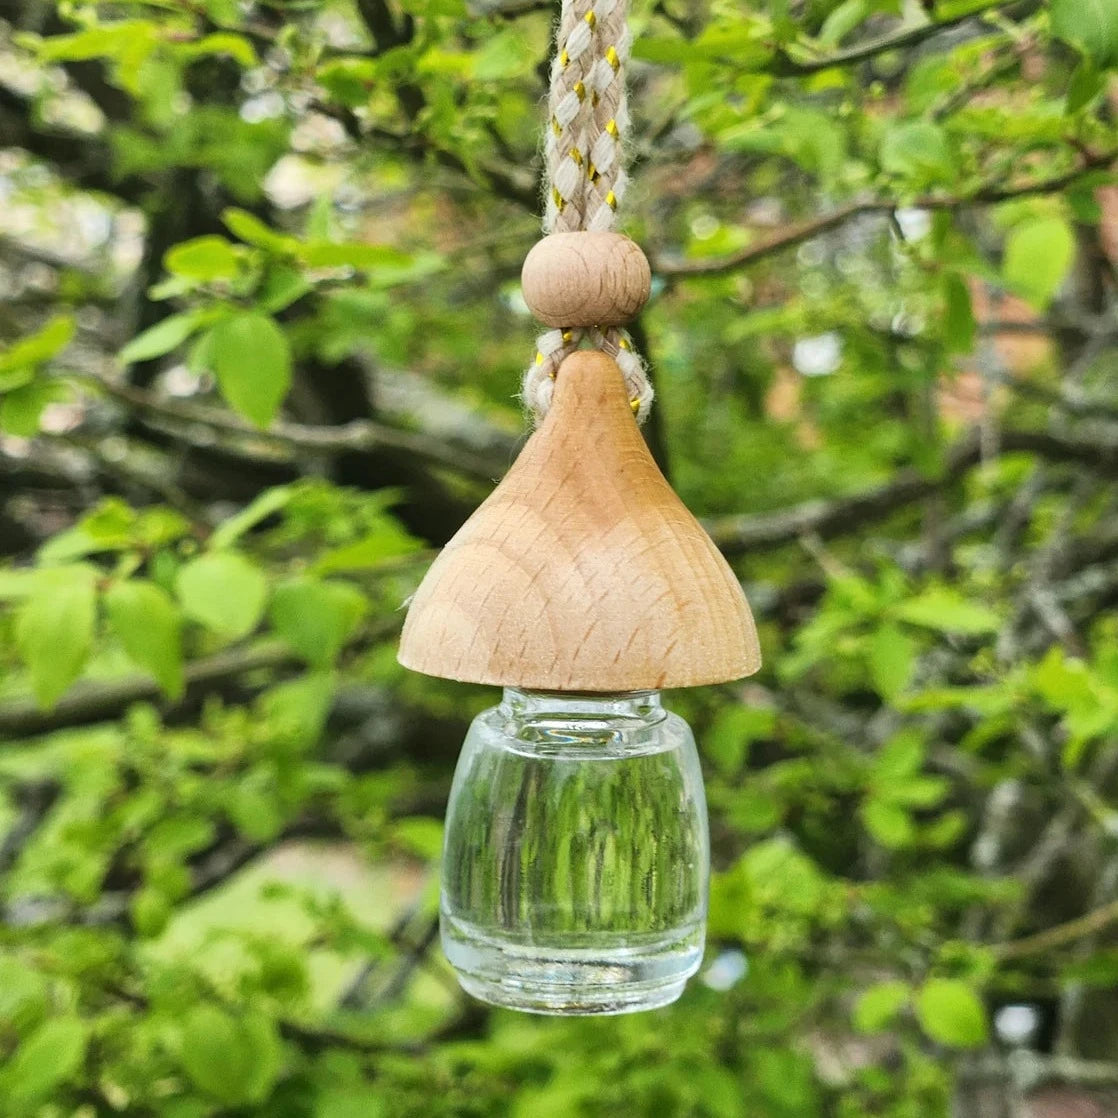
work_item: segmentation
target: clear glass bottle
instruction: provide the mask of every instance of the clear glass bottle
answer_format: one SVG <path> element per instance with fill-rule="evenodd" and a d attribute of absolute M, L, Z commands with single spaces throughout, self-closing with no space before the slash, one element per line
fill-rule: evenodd
<path fill-rule="evenodd" d="M 654 1008 L 675 1001 L 702 959 L 709 871 L 709 838 L 702 778 L 693 737 L 685 721 L 661 707 L 659 692 L 584 695 L 529 692 L 508 688 L 500 705 L 479 715 L 472 724 L 456 770 L 446 819 L 440 928 L 444 950 L 466 991 L 485 1001 L 526 1011 L 557 1014 L 610 1014 Z"/>

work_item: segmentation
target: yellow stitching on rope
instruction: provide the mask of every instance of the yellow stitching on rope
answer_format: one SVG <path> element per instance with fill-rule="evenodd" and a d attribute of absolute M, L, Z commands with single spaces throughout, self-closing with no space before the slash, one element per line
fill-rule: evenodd
<path fill-rule="evenodd" d="M 580 102 L 585 101 L 586 91 L 583 81 L 579 81 L 574 85 L 574 90 Z"/>
<path fill-rule="evenodd" d="M 568 343 L 572 340 L 573 336 L 573 332 L 569 329 L 562 332 L 562 338 L 564 343 Z"/>
<path fill-rule="evenodd" d="M 561 67 L 565 69 L 570 64 L 570 58 L 566 49 L 563 49 L 559 57 Z"/>
<path fill-rule="evenodd" d="M 618 338 L 618 348 L 628 350 L 632 349 L 631 341 L 625 335 Z"/>
<path fill-rule="evenodd" d="M 593 182 L 596 181 L 599 176 L 599 172 L 592 162 L 588 162 L 586 171 L 588 179 Z"/>
<path fill-rule="evenodd" d="M 559 211 L 562 212 L 566 204 L 566 200 L 562 196 L 557 189 L 553 187 L 552 190 L 552 198 Z"/>
<path fill-rule="evenodd" d="M 630 401 L 630 406 L 634 415 L 638 415 L 640 408 L 640 397 L 633 397 Z"/>
<path fill-rule="evenodd" d="M 616 210 L 618 203 L 615 193 L 612 190 L 607 193 L 605 201 L 610 207 L 612 209 Z"/>
<path fill-rule="evenodd" d="M 595 29 L 597 22 L 595 11 L 591 10 L 586 13 L 584 18 L 591 30 Z"/>
<path fill-rule="evenodd" d="M 576 147 L 572 147 L 568 153 L 577 166 L 582 167 L 583 165 L 583 156 L 580 150 Z"/>
<path fill-rule="evenodd" d="M 617 52 L 615 46 L 610 46 L 607 51 L 605 56 L 607 61 L 613 70 L 617 72 L 620 68 L 621 63 Z"/>
<path fill-rule="evenodd" d="M 562 130 L 561 126 L 556 118 L 553 117 L 551 121 L 551 126 L 554 133 L 557 137 L 561 134 Z"/>
<path fill-rule="evenodd" d="M 541 366 L 544 362 L 544 356 L 541 351 L 537 351 L 535 358 L 535 366 Z"/>
<path fill-rule="evenodd" d="M 619 130 L 615 119 L 611 118 L 607 123 L 605 129 L 607 133 L 616 139 L 619 137 Z"/>

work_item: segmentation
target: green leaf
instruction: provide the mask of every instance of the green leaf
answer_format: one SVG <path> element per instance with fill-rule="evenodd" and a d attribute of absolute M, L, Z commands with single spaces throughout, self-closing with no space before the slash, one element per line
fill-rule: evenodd
<path fill-rule="evenodd" d="M 168 316 L 134 338 L 122 348 L 119 354 L 120 361 L 125 364 L 144 361 L 161 356 L 174 350 L 200 326 L 201 318 L 197 312 L 187 312 Z"/>
<path fill-rule="evenodd" d="M 313 285 L 299 269 L 275 262 L 268 270 L 257 290 L 256 296 L 260 308 L 270 314 L 277 314 L 313 289 Z"/>
<path fill-rule="evenodd" d="M 0 429 L 10 434 L 26 438 L 33 438 L 39 433 L 42 414 L 47 405 L 67 397 L 69 393 L 67 386 L 57 380 L 46 379 L 32 381 L 5 394 L 0 402 Z"/>
<path fill-rule="evenodd" d="M 140 547 L 137 531 L 137 513 L 119 498 L 107 498 L 74 525 L 46 541 L 38 550 L 38 560 L 46 566 L 54 566 L 98 552 L 119 551 Z M 159 513 L 168 512 L 160 508 Z"/>
<path fill-rule="evenodd" d="M 1076 248 L 1074 235 L 1067 221 L 1056 216 L 1029 221 L 1017 226 L 1011 233 L 1007 241 L 1003 266 L 1003 277 L 1007 286 L 1022 296 L 1039 309 L 1047 307 L 1068 276 L 1074 261 Z"/>
<path fill-rule="evenodd" d="M 1069 657 L 1061 647 L 1053 645 L 1040 662 L 1029 670 L 1028 679 L 1032 687 L 1049 705 L 1058 710 L 1066 711 L 1082 705 L 1096 708 L 1100 705 L 1099 696 L 1093 684 L 1093 677 L 1088 665 L 1078 658 Z"/>
<path fill-rule="evenodd" d="M 633 43 L 633 56 L 650 62 L 691 65 L 701 60 L 732 63 L 737 70 L 744 71 L 767 64 L 772 60 L 773 48 L 764 20 L 720 19 L 709 24 L 698 37 L 689 40 L 678 35 L 661 37 L 646 35 L 639 35 Z"/>
<path fill-rule="evenodd" d="M 1051 27 L 1054 35 L 1078 47 L 1100 67 L 1118 63 L 1118 6 L 1111 0 L 1051 0 Z"/>
<path fill-rule="evenodd" d="M 941 803 L 950 790 L 950 783 L 946 778 L 938 776 L 916 776 L 903 780 L 888 788 L 882 790 L 880 794 L 891 803 L 911 808 L 929 808 Z"/>
<path fill-rule="evenodd" d="M 341 59 L 327 62 L 318 68 L 315 76 L 318 83 L 329 92 L 332 100 L 348 107 L 359 107 L 368 103 L 377 81 L 378 68 L 372 59 Z"/>
<path fill-rule="evenodd" d="M 474 78 L 479 81 L 498 81 L 529 72 L 534 65 L 531 48 L 521 32 L 511 27 L 487 37 L 482 48 L 474 57 Z"/>
<path fill-rule="evenodd" d="M 257 701 L 254 711 L 269 724 L 276 738 L 298 749 L 310 746 L 319 740 L 329 714 L 334 693 L 334 680 L 330 672 L 310 672 L 299 678 L 281 683 L 264 692 Z"/>
<path fill-rule="evenodd" d="M 955 170 L 954 158 L 945 132 L 939 125 L 926 121 L 910 121 L 891 127 L 886 133 L 881 145 L 880 158 L 882 168 L 889 173 L 924 181 L 935 178 L 951 176 Z"/>
<path fill-rule="evenodd" d="M 181 860 L 211 844 L 215 837 L 215 826 L 211 820 L 188 814 L 172 815 L 161 818 L 146 834 L 143 841 L 145 856 L 162 860 Z"/>
<path fill-rule="evenodd" d="M 392 838 L 417 856 L 428 861 L 436 860 L 441 854 L 443 843 L 443 825 L 440 821 L 427 817 L 416 816 L 399 820 L 394 823 L 392 830 Z"/>
<path fill-rule="evenodd" d="M 250 212 L 231 206 L 222 212 L 221 218 L 226 227 L 243 241 L 276 254 L 283 255 L 293 253 L 299 246 L 299 242 L 293 237 L 277 232 Z"/>
<path fill-rule="evenodd" d="M 858 1031 L 864 1033 L 877 1033 L 885 1030 L 908 1001 L 910 994 L 908 985 L 898 980 L 891 980 L 876 985 L 864 991 L 858 999 L 853 1012 L 853 1024 Z"/>
<path fill-rule="evenodd" d="M 356 541 L 322 553 L 311 568 L 315 574 L 324 575 L 336 572 L 374 569 L 386 560 L 415 552 L 420 546 L 417 541 L 394 521 L 386 518 L 377 526 L 376 530 Z"/>
<path fill-rule="evenodd" d="M 704 755 L 712 760 L 722 772 L 730 774 L 737 772 L 744 760 L 749 746 L 753 741 L 771 734 L 775 726 L 776 716 L 772 710 L 736 704 L 722 708 L 702 742 Z"/>
<path fill-rule="evenodd" d="M 866 829 L 877 842 L 888 849 L 900 849 L 911 845 L 915 837 L 915 828 L 910 815 L 903 807 L 883 799 L 870 798 L 863 803 L 860 814 Z"/>
<path fill-rule="evenodd" d="M 817 38 L 822 45 L 833 48 L 838 46 L 846 36 L 864 21 L 869 13 L 869 0 L 844 0 L 827 16 Z"/>
<path fill-rule="evenodd" d="M 870 641 L 869 654 L 870 676 L 877 691 L 885 700 L 891 700 L 904 691 L 912 675 L 919 644 L 895 624 L 887 622 L 877 628 Z"/>
<path fill-rule="evenodd" d="M 274 783 L 268 773 L 256 768 L 230 788 L 226 801 L 226 809 L 235 826 L 251 841 L 259 843 L 268 843 L 278 836 L 283 826 L 284 816 Z"/>
<path fill-rule="evenodd" d="M 224 397 L 233 409 L 261 428 L 266 428 L 275 417 L 290 386 L 292 373 L 292 356 L 286 336 L 271 317 L 256 310 L 233 314 L 219 322 L 209 333 L 206 354 Z"/>
<path fill-rule="evenodd" d="M 253 631 L 262 617 L 267 596 L 267 584 L 264 574 L 248 560 L 237 552 L 222 551 L 204 555 L 185 564 L 178 572 L 175 583 L 176 593 L 186 615 L 213 630 L 234 639 L 244 637 Z"/>
<path fill-rule="evenodd" d="M 264 491 L 242 510 L 220 524 L 210 538 L 210 547 L 216 550 L 227 548 L 258 524 L 286 506 L 293 495 L 293 490 L 286 486 L 280 486 Z"/>
<path fill-rule="evenodd" d="M 944 306 L 943 335 L 947 343 L 949 352 L 967 354 L 973 351 L 977 328 L 977 323 L 973 310 L 970 291 L 963 277 L 958 272 L 946 272 L 942 284 Z"/>
<path fill-rule="evenodd" d="M 63 350 L 73 338 L 75 327 L 74 319 L 68 315 L 58 315 L 53 318 L 39 331 L 13 344 L 0 355 L 0 392 L 27 382 L 12 375 L 21 374 L 28 369 L 34 369 Z"/>
<path fill-rule="evenodd" d="M 172 698 L 180 697 L 183 690 L 183 659 L 181 639 L 181 618 L 179 610 L 166 592 L 151 582 L 136 578 L 115 583 L 104 596 L 109 622 L 130 659 L 138 666 L 151 673 L 167 695 Z"/>
<path fill-rule="evenodd" d="M 165 892 L 156 888 L 146 887 L 138 890 L 131 898 L 130 911 L 133 925 L 138 935 L 143 938 L 152 938 L 161 934 L 167 926 L 173 911 L 173 906 L 170 899 Z"/>
<path fill-rule="evenodd" d="M 895 607 L 893 614 L 899 620 L 922 627 L 942 632 L 978 635 L 994 632 L 1000 627 L 1000 619 L 997 613 L 985 605 L 965 599 L 958 591 L 945 587 L 933 587 Z"/>
<path fill-rule="evenodd" d="M 85 1024 L 74 1015 L 48 1019 L 21 1043 L 3 1071 L 4 1100 L 12 1109 L 12 1113 L 34 1114 L 33 1108 L 44 1102 L 57 1087 L 73 1080 L 81 1069 L 84 1062 L 88 1036 Z"/>
<path fill-rule="evenodd" d="M 884 744 L 873 761 L 872 775 L 875 784 L 888 784 L 898 779 L 908 777 L 917 772 L 922 766 L 926 750 L 925 742 L 918 730 L 906 729 L 897 733 Z"/>
<path fill-rule="evenodd" d="M 38 589 L 41 571 L 32 569 L 0 569 L 0 602 L 20 600 L 29 596 Z"/>
<path fill-rule="evenodd" d="M 132 19 L 114 21 L 99 25 L 94 25 L 72 34 L 57 35 L 41 40 L 38 52 L 43 61 L 81 61 L 104 56 L 109 57 L 119 56 L 129 47 L 141 50 L 154 40 L 156 29 L 155 23 L 145 20 Z M 147 57 L 145 49 L 142 57 Z"/>
<path fill-rule="evenodd" d="M 985 1007 L 975 991 L 964 981 L 952 979 L 930 979 L 921 989 L 916 1000 L 916 1013 L 922 1029 L 934 1041 L 953 1048 L 974 1048 L 983 1046 L 988 1041 L 988 1025 Z"/>
<path fill-rule="evenodd" d="M 314 666 L 327 666 L 332 662 L 360 621 L 367 608 L 365 596 L 354 586 L 344 583 L 319 581 L 313 578 L 302 577 L 280 584 L 275 591 L 270 612 L 271 621 L 278 634 L 301 656 Z"/>
<path fill-rule="evenodd" d="M 279 1075 L 282 1056 L 281 1043 L 273 1021 L 259 1013 L 249 1012 L 238 1018 L 215 1006 L 203 1004 L 188 1011 L 182 1030 L 180 1063 L 196 1087 L 220 1102 L 232 1106 L 261 1103 L 266 1100 Z"/>
<path fill-rule="evenodd" d="M 92 645 L 96 605 L 94 574 L 91 568 L 79 566 L 41 570 L 34 593 L 25 600 L 19 611 L 16 627 L 16 641 L 20 654 L 28 668 L 35 697 L 42 707 L 51 707 L 83 670 Z"/>
<path fill-rule="evenodd" d="M 225 55 L 235 60 L 245 69 L 257 65 L 258 59 L 254 48 L 250 41 L 241 35 L 225 32 L 207 34 L 196 41 L 178 45 L 177 52 L 180 57 L 191 58 L 209 55 Z"/>
<path fill-rule="evenodd" d="M 369 270 L 383 267 L 402 268 L 410 265 L 413 259 L 412 255 L 390 246 L 353 242 L 338 242 L 316 241 L 300 246 L 298 254 L 305 264 L 311 267 L 350 267 L 362 270 Z"/>
<path fill-rule="evenodd" d="M 18 365 L 7 370 L 0 370 L 0 394 L 21 388 L 34 380 L 37 370 L 33 365 Z"/>
<path fill-rule="evenodd" d="M 324 1088 L 316 1095 L 313 1114 L 314 1118 L 387 1118 L 386 1102 L 381 1098 L 371 1095 L 365 1086 L 356 1085 L 351 1087 Z"/>
<path fill-rule="evenodd" d="M 46 981 L 40 973 L 15 957 L 0 956 L 0 1026 L 18 1036 L 33 1029 L 46 1014 L 49 1004 L 49 991 Z"/>
<path fill-rule="evenodd" d="M 1090 57 L 1084 57 L 1073 72 L 1069 81 L 1066 99 L 1066 112 L 1070 115 L 1074 115 L 1091 104 L 1102 92 L 1105 87 L 1104 76 Z"/>
<path fill-rule="evenodd" d="M 168 271 L 186 278 L 205 283 L 220 280 L 230 280 L 238 276 L 243 248 L 239 252 L 225 238 L 211 234 L 183 242 L 172 247 L 164 256 L 164 264 Z"/>

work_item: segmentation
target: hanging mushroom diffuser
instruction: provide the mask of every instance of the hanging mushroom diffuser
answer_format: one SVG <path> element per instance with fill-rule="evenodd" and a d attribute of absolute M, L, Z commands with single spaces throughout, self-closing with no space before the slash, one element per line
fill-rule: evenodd
<path fill-rule="evenodd" d="M 441 909 L 442 945 L 465 990 L 486 1001 L 526 1011 L 573 1014 L 614 1013 L 653 1008 L 674 1001 L 702 960 L 709 860 L 706 808 L 695 743 L 685 721 L 661 707 L 659 691 L 734 680 L 752 674 L 761 665 L 755 627 L 740 584 L 706 533 L 665 481 L 638 430 L 653 398 L 643 366 L 622 326 L 639 312 L 651 290 L 649 264 L 636 244 L 612 230 L 625 184 L 622 143 L 628 124 L 623 74 L 630 44 L 626 0 L 563 0 L 551 78 L 546 151 L 549 179 L 544 239 L 529 252 L 522 278 L 525 301 L 547 330 L 524 380 L 523 396 L 540 423 L 505 478 L 438 556 L 410 604 L 398 656 L 404 666 L 432 676 L 504 687 L 503 701 L 473 721 L 456 771 L 447 815 Z"/>

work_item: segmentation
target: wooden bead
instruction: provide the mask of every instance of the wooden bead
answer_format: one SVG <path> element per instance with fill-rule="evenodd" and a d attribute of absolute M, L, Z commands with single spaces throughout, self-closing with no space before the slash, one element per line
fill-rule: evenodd
<path fill-rule="evenodd" d="M 757 634 L 741 585 L 712 541 L 662 476 L 635 423 L 620 368 L 604 352 L 576 351 L 559 368 L 552 407 L 500 485 L 450 541 L 430 569 L 409 606 L 398 655 L 403 666 L 431 675 L 470 682 L 560 691 L 615 692 L 690 686 L 738 679 L 756 671 L 761 663 Z"/>
<path fill-rule="evenodd" d="M 535 317 L 542 323 L 554 327 L 620 326 L 632 320 L 646 303 L 650 293 L 651 275 L 649 263 L 639 245 L 617 232 L 582 232 L 553 233 L 536 244 L 525 259 L 522 271 L 523 297 Z"/>

